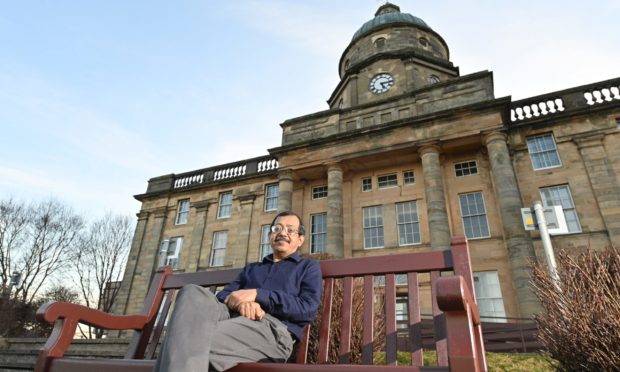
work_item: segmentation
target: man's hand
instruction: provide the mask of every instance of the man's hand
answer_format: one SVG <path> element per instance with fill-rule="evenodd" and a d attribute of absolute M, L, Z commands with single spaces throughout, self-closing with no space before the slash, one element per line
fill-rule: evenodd
<path fill-rule="evenodd" d="M 251 320 L 260 320 L 264 317 L 265 313 L 264 311 L 257 302 L 243 302 L 238 306 L 237 311 L 243 316 Z"/>
<path fill-rule="evenodd" d="M 239 311 L 239 307 L 242 303 L 251 302 L 255 302 L 257 294 L 257 289 L 241 289 L 243 290 L 238 290 L 231 293 L 227 296 L 224 302 L 230 309 Z"/>

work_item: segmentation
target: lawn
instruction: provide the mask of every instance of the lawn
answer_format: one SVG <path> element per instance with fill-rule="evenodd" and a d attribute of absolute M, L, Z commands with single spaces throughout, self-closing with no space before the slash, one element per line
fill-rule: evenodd
<path fill-rule="evenodd" d="M 490 372 L 494 371 L 511 372 L 551 372 L 555 370 L 546 357 L 540 354 L 534 353 L 495 353 L 487 352 L 487 365 Z M 425 365 L 436 365 L 435 353 L 432 351 L 424 352 L 424 361 Z M 410 353 L 398 352 L 398 365 L 410 365 Z M 374 364 L 385 364 L 385 353 L 375 353 Z"/>

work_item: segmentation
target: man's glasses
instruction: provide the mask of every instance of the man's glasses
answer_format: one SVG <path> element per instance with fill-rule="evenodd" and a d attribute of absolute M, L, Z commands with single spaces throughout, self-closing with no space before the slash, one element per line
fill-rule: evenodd
<path fill-rule="evenodd" d="M 276 234 L 282 232 L 283 230 L 286 234 L 290 235 L 294 234 L 298 234 L 299 232 L 298 230 L 291 227 L 285 227 L 281 225 L 274 225 L 270 227 L 271 232 Z"/>

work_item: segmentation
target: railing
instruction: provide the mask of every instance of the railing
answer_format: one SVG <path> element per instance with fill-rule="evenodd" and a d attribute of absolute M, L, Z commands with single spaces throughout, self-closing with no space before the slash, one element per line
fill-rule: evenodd
<path fill-rule="evenodd" d="M 270 156 L 263 157 L 255 158 L 242 161 L 198 170 L 181 174 L 174 175 L 173 189 L 185 188 L 191 186 L 212 183 L 247 176 L 256 175 L 278 169 L 278 160 Z"/>
<path fill-rule="evenodd" d="M 620 78 L 619 78 L 560 91 L 513 102 L 511 105 L 511 122 L 523 122 L 541 117 L 550 116 L 564 112 L 568 113 L 574 111 L 599 105 L 620 101 Z"/>
<path fill-rule="evenodd" d="M 483 339 L 486 351 L 497 352 L 520 353 L 537 352 L 543 349 L 543 345 L 538 339 L 536 335 L 537 331 L 537 325 L 531 319 L 517 318 L 499 318 L 486 316 L 482 318 L 482 327 Z M 425 349 L 434 349 L 435 335 L 433 329 L 433 321 L 430 315 L 424 315 L 421 322 L 422 340 L 422 344 Z M 408 332 L 408 324 L 406 320 L 397 321 L 399 350 L 406 350 L 409 341 Z"/>

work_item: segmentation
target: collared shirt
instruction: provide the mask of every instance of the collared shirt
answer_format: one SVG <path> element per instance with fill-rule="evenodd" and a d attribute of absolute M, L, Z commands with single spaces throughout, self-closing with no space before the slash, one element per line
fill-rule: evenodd
<path fill-rule="evenodd" d="M 279 262 L 274 262 L 272 253 L 265 257 L 262 261 L 246 265 L 237 278 L 216 295 L 221 302 L 232 292 L 241 289 L 257 289 L 256 301 L 260 304 L 263 310 L 282 321 L 296 338 L 300 340 L 303 327 L 313 321 L 319 306 L 321 294 L 322 276 L 319 263 L 314 260 L 302 258 L 295 252 Z"/>

